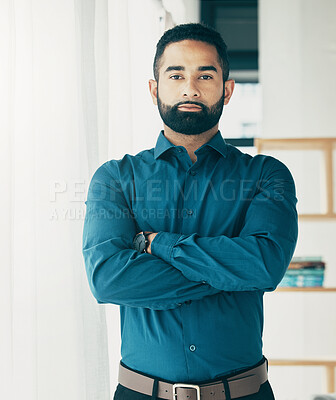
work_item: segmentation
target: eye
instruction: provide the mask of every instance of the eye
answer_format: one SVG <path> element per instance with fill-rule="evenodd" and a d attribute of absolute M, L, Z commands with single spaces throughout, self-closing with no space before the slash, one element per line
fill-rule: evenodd
<path fill-rule="evenodd" d="M 170 79 L 174 80 L 178 80 L 183 78 L 179 75 L 175 74 L 176 75 L 172 75 L 171 74 Z"/>
<path fill-rule="evenodd" d="M 212 76 L 208 75 L 204 75 L 200 76 L 200 79 L 203 80 L 208 80 L 212 79 Z"/>

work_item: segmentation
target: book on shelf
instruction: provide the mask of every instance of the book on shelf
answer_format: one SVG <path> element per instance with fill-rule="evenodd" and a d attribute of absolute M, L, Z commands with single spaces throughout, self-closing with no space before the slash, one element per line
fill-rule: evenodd
<path fill-rule="evenodd" d="M 281 287 L 322 287 L 324 282 L 325 262 L 323 262 L 321 257 L 296 257 L 292 259 L 292 260 L 282 280 L 279 285 Z"/>

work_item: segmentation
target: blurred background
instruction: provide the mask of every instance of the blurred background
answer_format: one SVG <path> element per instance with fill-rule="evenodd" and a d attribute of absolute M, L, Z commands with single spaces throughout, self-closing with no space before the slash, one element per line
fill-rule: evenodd
<path fill-rule="evenodd" d="M 148 81 L 152 76 L 152 65 L 156 43 L 165 30 L 181 23 L 203 21 L 217 29 L 228 44 L 232 78 L 236 81 L 235 92 L 220 121 L 221 133 L 228 142 L 253 155 L 260 151 L 277 157 L 287 165 L 293 174 L 297 188 L 300 230 L 295 262 L 278 290 L 265 295 L 264 355 L 270 360 L 270 379 L 278 400 L 310 400 L 313 395 L 335 392 L 336 339 L 336 213 L 336 118 L 336 2 L 332 0 L 244 0 L 228 1 L 168 0 L 0 0 L 0 108 L 1 250 L 2 257 L 0 287 L 0 397 L 4 399 L 106 400 L 112 398 L 117 381 L 117 369 L 120 358 L 119 313 L 116 305 L 98 305 L 89 291 L 81 251 L 81 243 L 87 188 L 93 173 L 103 162 L 154 147 L 162 123 L 149 95 Z"/>

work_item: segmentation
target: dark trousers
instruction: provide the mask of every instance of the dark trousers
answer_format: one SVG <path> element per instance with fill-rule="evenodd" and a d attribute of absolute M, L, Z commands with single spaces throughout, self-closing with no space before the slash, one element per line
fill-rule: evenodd
<path fill-rule="evenodd" d="M 114 396 L 113 400 L 155 400 L 155 397 L 150 396 L 134 391 L 123 386 L 118 383 Z M 248 396 L 241 397 L 238 399 L 245 400 L 275 400 L 272 389 L 268 381 L 261 385 L 259 392 Z M 221 380 L 221 378 L 217 378 L 216 381 Z M 199 384 L 196 381 L 195 384 Z M 223 377 L 224 379 L 228 377 Z"/>

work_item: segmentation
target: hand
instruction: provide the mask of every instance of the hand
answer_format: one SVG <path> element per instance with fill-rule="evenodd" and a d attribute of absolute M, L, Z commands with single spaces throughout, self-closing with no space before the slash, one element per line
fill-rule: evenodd
<path fill-rule="evenodd" d="M 158 233 L 151 233 L 148 237 L 149 244 L 146 251 L 147 253 L 152 254 L 151 251 L 151 243 L 154 239 L 157 234 Z M 143 233 L 146 233 L 150 231 L 148 231 L 143 231 Z"/>

